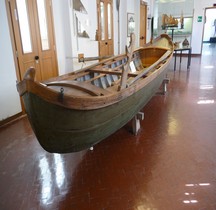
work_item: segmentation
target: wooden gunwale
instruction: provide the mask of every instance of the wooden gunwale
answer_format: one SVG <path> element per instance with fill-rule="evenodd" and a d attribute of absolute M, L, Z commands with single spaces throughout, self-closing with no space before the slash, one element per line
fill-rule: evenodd
<path fill-rule="evenodd" d="M 103 88 L 95 88 L 95 90 L 89 90 L 90 86 L 87 87 L 88 82 L 93 79 L 89 79 L 81 83 L 79 81 L 75 86 L 75 83 L 70 83 L 70 81 L 89 74 L 91 72 L 97 71 L 98 68 L 102 66 L 102 70 L 98 70 L 100 74 L 99 77 L 104 76 L 108 73 L 103 68 L 111 65 L 120 61 L 126 57 L 126 54 L 119 55 L 116 57 L 109 58 L 98 63 L 87 67 L 78 71 L 74 72 L 51 79 L 44 82 L 44 84 L 32 80 L 26 79 L 17 84 L 17 88 L 21 96 L 27 92 L 31 92 L 41 98 L 49 102 L 69 109 L 84 110 L 91 110 L 97 109 L 111 105 L 116 103 L 124 99 L 138 91 L 154 79 L 166 68 L 168 63 L 167 61 L 171 59 L 172 55 L 171 50 L 169 55 L 162 62 L 167 62 L 163 65 L 160 64 L 154 65 L 154 68 L 147 67 L 148 72 L 140 76 L 129 73 L 127 80 L 129 85 L 125 88 L 120 91 L 114 91 L 113 87 L 108 87 L 102 94 Z M 82 89 L 87 92 L 89 91 L 90 95 L 80 96 L 75 96 L 67 94 L 67 92 L 64 94 L 62 100 L 58 100 L 61 93 L 60 89 L 62 86 L 72 87 L 73 86 L 78 89 Z M 156 49 L 160 49 L 167 50 L 167 48 L 148 45 L 147 44 L 145 48 L 140 48 L 134 51 L 132 58 L 133 61 L 138 55 L 139 50 Z M 46 84 L 52 83 L 57 85 L 56 81 L 63 81 L 57 84 L 59 85 L 59 91 L 53 90 L 55 89 L 48 88 Z M 119 70 L 113 71 L 112 68 L 108 68 L 109 74 L 123 74 Z M 121 80 L 113 81 L 113 85 L 118 85 Z M 81 87 L 85 82 L 86 87 Z M 140 70 L 145 72 L 145 68 L 142 70 Z M 136 82 L 132 81 L 136 78 Z M 120 68 L 117 66 L 113 68 Z M 142 60 L 142 57 L 139 58 Z"/>
<path fill-rule="evenodd" d="M 58 92 L 49 88 L 48 89 L 46 85 L 30 80 L 24 80 L 19 84 L 19 88 L 21 89 L 25 89 L 25 92 L 30 92 L 47 101 L 53 104 L 68 108 L 68 109 L 85 110 L 92 110 L 101 108 L 117 103 L 138 91 L 144 87 L 158 76 L 167 66 L 167 64 L 165 64 L 162 66 L 157 70 L 151 73 L 148 77 L 142 78 L 132 85 L 120 91 L 116 92 L 112 92 L 108 95 L 97 96 L 91 97 L 93 96 L 84 96 L 86 97 L 78 96 L 72 96 L 65 94 L 64 93 L 63 101 L 59 100 L 60 91 Z M 170 57 L 167 59 L 171 59 L 171 55 Z"/>

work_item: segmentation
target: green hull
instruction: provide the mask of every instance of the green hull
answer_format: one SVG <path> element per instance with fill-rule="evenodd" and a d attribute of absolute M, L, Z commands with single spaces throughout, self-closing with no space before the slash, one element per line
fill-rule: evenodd
<path fill-rule="evenodd" d="M 70 109 L 50 103 L 30 92 L 23 95 L 24 102 L 30 122 L 38 140 L 42 147 L 47 151 L 53 153 L 64 153 L 75 152 L 87 149 L 99 142 L 113 133 L 123 126 L 133 118 L 136 113 L 140 111 L 156 92 L 160 86 L 166 74 L 166 68 L 153 80 L 144 87 L 132 95 L 116 103 L 106 107 L 92 110 L 80 110 Z"/>

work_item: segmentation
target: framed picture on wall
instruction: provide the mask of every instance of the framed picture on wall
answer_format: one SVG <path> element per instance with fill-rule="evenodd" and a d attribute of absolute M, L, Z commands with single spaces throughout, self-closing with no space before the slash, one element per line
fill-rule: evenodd
<path fill-rule="evenodd" d="M 134 33 L 135 29 L 135 17 L 134 13 L 127 13 L 127 36 L 129 37 L 131 33 Z"/>

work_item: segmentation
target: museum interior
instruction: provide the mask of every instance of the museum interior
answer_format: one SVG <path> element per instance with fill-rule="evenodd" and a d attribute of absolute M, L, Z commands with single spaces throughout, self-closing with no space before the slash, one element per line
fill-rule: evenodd
<path fill-rule="evenodd" d="M 67 0 L 1 0 L 0 5 L 0 47 L 0 186 L 0 209 L 5 210 L 173 210 L 216 210 L 216 57 L 216 2 L 212 0 Z"/>

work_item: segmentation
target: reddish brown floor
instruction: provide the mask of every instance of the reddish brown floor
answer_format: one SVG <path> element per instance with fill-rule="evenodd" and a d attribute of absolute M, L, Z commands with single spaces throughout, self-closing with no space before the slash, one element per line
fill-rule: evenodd
<path fill-rule="evenodd" d="M 172 71 L 173 63 L 170 67 L 169 76 L 171 80 L 166 96 L 155 95 L 143 110 L 145 114 L 145 119 L 142 123 L 140 133 L 136 137 L 130 133 L 130 123 L 94 147 L 94 151 L 85 151 L 77 153 L 63 155 L 46 153 L 39 145 L 26 118 L 20 120 L 6 127 L 0 129 L 0 210 L 35 210 L 39 209 L 62 210 L 156 210 L 211 210 L 216 209 L 216 75 L 215 48 L 210 48 L 207 44 L 205 54 L 201 57 L 193 57 L 190 72 L 186 71 L 186 57 L 183 61 L 180 72 L 178 64 L 176 73 Z"/>

